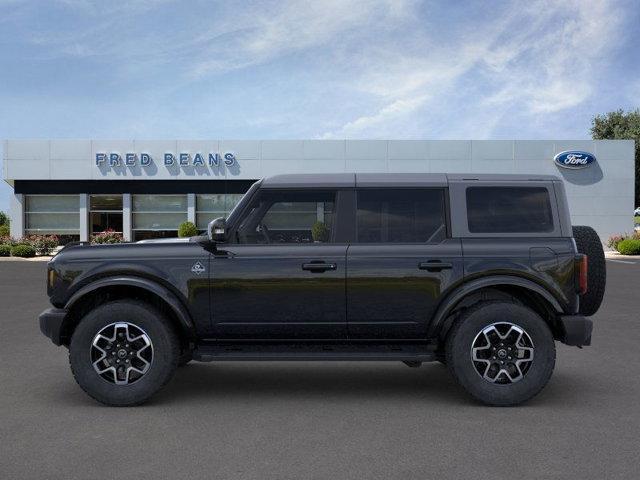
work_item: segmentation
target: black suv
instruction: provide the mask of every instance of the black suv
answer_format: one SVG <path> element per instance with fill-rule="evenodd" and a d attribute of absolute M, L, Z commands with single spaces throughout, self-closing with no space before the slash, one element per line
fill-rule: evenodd
<path fill-rule="evenodd" d="M 79 385 L 93 398 L 110 405 L 134 405 L 145 401 L 170 380 L 177 366 L 191 361 L 286 360 L 398 361 L 415 368 L 427 361 L 441 361 L 472 396 L 489 405 L 515 405 L 535 396 L 548 382 L 555 363 L 555 340 L 574 346 L 590 345 L 592 322 L 586 317 L 598 311 L 604 293 L 605 267 L 602 245 L 592 228 L 571 226 L 563 182 L 552 176 L 409 174 L 338 174 L 330 175 L 280 175 L 256 182 L 228 217 L 211 221 L 207 235 L 185 240 L 105 245 L 78 244 L 65 247 L 48 265 L 48 294 L 54 307 L 40 314 L 40 328 L 55 344 L 69 347 L 71 369 Z"/>

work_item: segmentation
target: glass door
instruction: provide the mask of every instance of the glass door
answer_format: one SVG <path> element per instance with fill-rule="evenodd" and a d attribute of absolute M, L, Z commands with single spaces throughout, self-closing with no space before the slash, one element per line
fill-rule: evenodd
<path fill-rule="evenodd" d="M 115 232 L 122 233 L 123 227 L 123 214 L 122 195 L 90 195 L 90 224 L 91 234 L 95 234 L 110 230 Z"/>

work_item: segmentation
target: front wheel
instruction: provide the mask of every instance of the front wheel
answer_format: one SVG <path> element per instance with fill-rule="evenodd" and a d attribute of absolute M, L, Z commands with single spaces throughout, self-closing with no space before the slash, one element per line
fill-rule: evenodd
<path fill-rule="evenodd" d="M 91 311 L 82 319 L 73 333 L 69 349 L 69 359 L 73 375 L 80 387 L 89 395 L 100 402 L 113 406 L 132 406 L 145 402 L 172 378 L 180 357 L 180 344 L 170 322 L 158 311 L 148 304 L 131 300 L 120 300 L 101 305 Z"/>
<path fill-rule="evenodd" d="M 522 305 L 505 302 L 484 302 L 470 308 L 462 314 L 448 335 L 446 345 L 446 362 L 449 369 L 460 385 L 476 399 L 488 405 L 499 406 L 511 406 L 525 402 L 541 391 L 547 383 L 555 367 L 555 345 L 552 333 L 546 323 L 537 313 Z"/>

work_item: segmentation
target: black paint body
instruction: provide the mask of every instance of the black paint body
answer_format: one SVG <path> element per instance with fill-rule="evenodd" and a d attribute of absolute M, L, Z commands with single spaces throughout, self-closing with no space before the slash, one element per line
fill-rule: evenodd
<path fill-rule="evenodd" d="M 437 340 L 446 324 L 447 315 L 466 296 L 479 289 L 494 286 L 516 286 L 528 289 L 543 299 L 552 315 L 575 315 L 578 308 L 575 273 L 576 250 L 567 225 L 558 226 L 559 235 L 486 238 L 476 235 L 454 235 L 461 227 L 450 224 L 456 203 L 446 178 L 439 183 L 431 178 L 425 184 L 445 189 L 447 197 L 447 232 L 445 240 L 432 244 L 359 244 L 354 241 L 356 188 L 386 188 L 367 178 L 359 184 L 340 175 L 336 181 L 289 183 L 282 181 L 267 185 L 258 183 L 251 189 L 228 219 L 228 243 L 213 243 L 202 237 L 179 243 L 151 243 L 96 246 L 80 245 L 67 247 L 49 263 L 49 295 L 62 324 L 50 335 L 56 344 L 68 344 L 71 321 L 68 314 L 81 299 L 101 288 L 117 285 L 124 289 L 146 289 L 166 301 L 175 314 L 181 332 L 194 342 L 283 340 L 360 341 Z M 338 189 L 336 231 L 333 243 L 247 245 L 236 243 L 234 233 L 241 221 L 251 197 L 264 188 L 329 188 Z M 395 179 L 393 186 L 417 188 L 421 181 L 413 175 Z M 566 223 L 566 198 L 554 214 L 556 221 Z M 326 264 L 334 267 L 321 271 L 303 269 L 304 264 Z M 553 177 L 541 180 L 554 189 Z M 205 271 L 191 268 L 199 261 Z"/>

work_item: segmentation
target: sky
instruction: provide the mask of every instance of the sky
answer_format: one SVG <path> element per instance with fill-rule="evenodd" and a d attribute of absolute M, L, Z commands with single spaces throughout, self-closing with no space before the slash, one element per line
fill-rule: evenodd
<path fill-rule="evenodd" d="M 122 1 L 52 0 L 32 1 L 0 0 L 0 138 L 291 139 L 307 138 L 370 139 L 588 139 L 591 119 L 597 113 L 640 107 L 640 2 L 633 0 L 430 1 L 426 0 L 202 1 L 130 0 Z M 10 187 L 0 181 L 0 210 L 7 210 Z"/>

